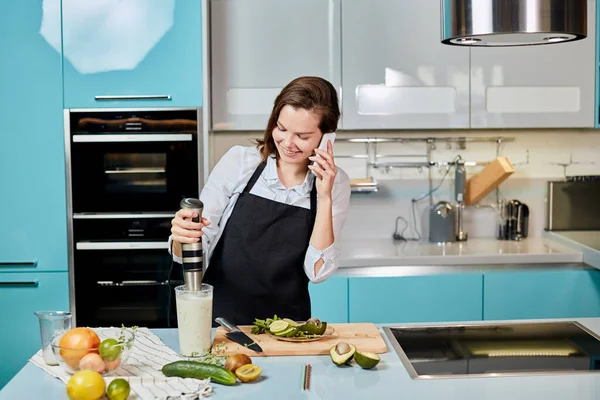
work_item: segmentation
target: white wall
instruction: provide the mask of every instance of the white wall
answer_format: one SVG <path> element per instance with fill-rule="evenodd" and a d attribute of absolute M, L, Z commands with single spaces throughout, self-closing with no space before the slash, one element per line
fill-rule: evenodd
<path fill-rule="evenodd" d="M 546 184 L 547 180 L 559 180 L 568 175 L 600 175 L 600 131 L 588 129 L 574 130 L 495 130 L 439 131 L 352 132 L 338 133 L 339 138 L 356 137 L 513 137 L 515 142 L 505 142 L 500 147 L 499 154 L 508 157 L 517 170 L 500 188 L 500 197 L 508 199 L 519 199 L 530 206 L 530 236 L 539 236 L 545 224 L 545 204 Z M 401 216 L 410 222 L 410 228 L 405 232 L 406 236 L 414 236 L 412 217 L 411 200 L 428 192 L 427 169 L 393 169 L 388 171 L 371 169 L 370 174 L 380 182 L 380 192 L 371 194 L 353 194 L 350 214 L 344 232 L 345 237 L 391 237 L 396 217 Z M 449 148 L 440 143 L 432 154 L 433 161 L 451 161 L 458 153 L 467 161 L 489 161 L 496 157 L 496 143 L 466 143 L 466 150 L 458 150 L 454 144 Z M 468 209 L 465 219 L 466 229 L 470 236 L 494 236 L 496 231 L 496 212 L 490 208 Z M 231 147 L 237 144 L 252 145 L 250 140 L 262 136 L 262 132 L 245 132 L 241 133 L 217 133 L 211 135 L 211 166 Z M 385 143 L 378 145 L 377 153 L 391 155 L 406 154 L 425 154 L 425 146 L 421 143 Z M 337 158 L 337 164 L 353 178 L 363 178 L 367 176 L 366 160 Z M 417 203 L 416 211 L 419 231 L 423 237 L 427 238 L 428 210 L 428 200 Z M 336 155 L 366 154 L 364 144 L 338 142 L 335 146 Z M 435 200 L 451 200 L 453 170 L 435 195 Z M 423 161 L 424 158 L 383 158 L 379 161 Z M 434 168 L 434 188 L 446 170 Z M 467 167 L 467 177 L 475 174 L 484 167 Z M 494 203 L 496 193 L 491 193 L 481 204 Z"/>

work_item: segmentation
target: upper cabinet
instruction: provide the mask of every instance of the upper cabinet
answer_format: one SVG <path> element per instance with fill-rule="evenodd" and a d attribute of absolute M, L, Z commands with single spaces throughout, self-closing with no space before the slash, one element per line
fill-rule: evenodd
<path fill-rule="evenodd" d="M 532 128 L 555 127 L 593 127 L 595 111 L 596 39 L 596 0 L 587 0 L 588 25 L 588 35 L 586 39 L 577 42 L 535 46 L 494 48 L 472 48 L 471 53 L 471 128 Z"/>
<path fill-rule="evenodd" d="M 62 45 L 64 57 L 64 96 L 65 108 L 132 107 L 201 107 L 203 96 L 202 59 L 202 0 L 147 0 L 114 2 L 109 6 L 96 0 L 62 0 Z"/>
<path fill-rule="evenodd" d="M 0 190 L 0 272 L 15 271 L 66 271 L 68 267 L 67 253 L 67 218 L 62 85 L 62 69 L 61 54 L 54 46 L 53 41 L 57 36 L 60 43 L 60 3 L 34 0 L 21 3 L 17 7 L 15 2 L 0 2 L 0 42 L 2 89 L 0 101 Z"/>
<path fill-rule="evenodd" d="M 326 78 L 337 88 L 341 87 L 340 50 L 340 0 L 312 0 L 292 1 L 270 0 L 210 0 L 211 58 L 212 130 L 265 130 L 276 96 L 284 86 L 296 77 L 310 75 Z"/>
<path fill-rule="evenodd" d="M 349 0 L 342 3 L 342 41 L 343 45 L 342 64 L 342 78 L 343 94 L 342 109 L 344 129 L 380 129 L 469 128 L 469 49 L 441 44 L 440 0 L 399 1 L 395 0 Z"/>

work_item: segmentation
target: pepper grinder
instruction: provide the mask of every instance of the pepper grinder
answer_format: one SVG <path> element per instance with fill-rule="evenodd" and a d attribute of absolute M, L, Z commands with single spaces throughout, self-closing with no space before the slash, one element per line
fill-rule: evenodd
<path fill-rule="evenodd" d="M 466 179 L 466 171 L 463 159 L 459 159 L 456 164 L 455 177 L 455 199 L 457 202 L 456 210 L 457 222 L 456 227 L 457 225 L 456 240 L 459 241 L 467 241 L 468 235 L 463 229 L 464 210 Z"/>
<path fill-rule="evenodd" d="M 182 243 L 182 255 L 184 282 L 187 291 L 200 291 L 202 287 L 203 259 L 202 240 L 195 243 Z M 200 222 L 203 209 L 203 203 L 199 199 L 191 198 L 186 198 L 181 201 L 180 206 L 182 208 L 191 209 L 197 213 L 197 217 L 192 219 L 193 222 Z"/>

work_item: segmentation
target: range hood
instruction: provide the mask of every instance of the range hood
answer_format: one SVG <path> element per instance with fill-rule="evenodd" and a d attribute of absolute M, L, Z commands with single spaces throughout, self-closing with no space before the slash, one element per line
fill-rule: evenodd
<path fill-rule="evenodd" d="M 450 45 L 477 46 L 519 46 L 549 44 L 584 39 L 587 35 L 587 0 L 441 0 L 442 14 L 442 43 Z"/>

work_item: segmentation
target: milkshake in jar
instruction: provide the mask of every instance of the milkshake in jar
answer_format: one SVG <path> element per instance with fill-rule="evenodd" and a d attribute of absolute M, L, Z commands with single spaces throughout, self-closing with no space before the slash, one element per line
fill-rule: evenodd
<path fill-rule="evenodd" d="M 202 355 L 210 352 L 212 341 L 212 316 L 213 286 L 202 283 L 200 290 L 187 290 L 185 285 L 175 287 L 179 342 L 181 355 L 189 357 Z"/>

